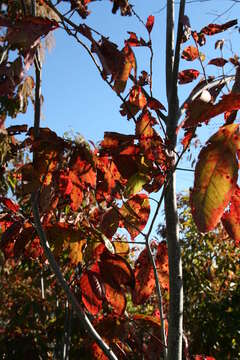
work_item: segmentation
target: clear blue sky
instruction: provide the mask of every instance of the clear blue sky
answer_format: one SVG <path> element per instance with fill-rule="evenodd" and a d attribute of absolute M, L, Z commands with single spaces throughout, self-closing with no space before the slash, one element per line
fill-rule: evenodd
<path fill-rule="evenodd" d="M 134 125 L 119 114 L 120 100 L 112 90 L 103 81 L 85 50 L 78 45 L 75 40 L 67 35 L 61 30 L 56 30 L 54 34 L 56 44 L 50 53 L 46 53 L 46 59 L 43 65 L 43 94 L 44 98 L 42 126 L 51 128 L 61 135 L 66 131 L 80 132 L 86 139 L 96 142 L 102 139 L 104 131 L 114 131 L 126 133 L 134 133 Z M 154 53 L 153 86 L 153 94 L 166 106 L 165 87 L 165 22 L 166 10 L 164 6 L 167 2 L 158 0 L 136 1 L 131 2 L 139 16 L 145 21 L 150 14 L 155 16 L 155 23 L 152 34 Z M 128 36 L 127 31 L 134 31 L 137 35 L 147 39 L 146 29 L 141 25 L 135 17 L 122 17 L 118 14 L 113 16 L 111 12 L 112 3 L 108 0 L 92 2 L 88 7 L 93 13 L 86 19 L 86 23 L 100 32 L 118 45 L 120 49 L 124 46 L 124 41 Z M 196 2 L 192 0 L 186 7 L 186 13 L 189 17 L 193 29 L 199 30 L 204 26 L 212 22 L 221 23 L 237 18 L 240 14 L 240 5 L 228 0 L 213 0 Z M 211 58 L 220 56 L 219 51 L 214 50 L 214 44 L 217 39 L 223 38 L 227 41 L 224 50 L 224 55 L 227 59 L 231 54 L 226 50 L 230 48 L 229 38 L 231 39 L 233 48 L 239 55 L 239 35 L 236 29 L 208 38 L 207 45 L 200 50 L 206 54 L 205 65 Z M 138 74 L 142 70 L 149 70 L 149 50 L 145 48 L 134 48 L 138 64 Z M 178 191 L 189 188 L 193 182 L 193 173 L 178 171 Z M 201 131 L 201 137 L 202 141 L 210 136 L 212 132 L 217 130 L 215 119 L 210 126 Z M 194 84 L 179 86 L 179 94 L 182 102 L 187 96 Z M 179 69 L 194 68 L 201 69 L 196 59 L 193 63 L 182 61 Z M 20 123 L 33 124 L 32 110 L 25 116 L 20 116 Z M 215 70 L 216 74 L 221 73 L 221 69 L 214 69 L 210 64 L 205 70 L 210 74 Z M 185 160 L 182 166 L 190 168 L 190 164 Z M 197 153 L 193 148 L 192 152 L 195 157 Z M 228 69 L 233 73 L 233 66 Z M 79 23 L 85 21 L 75 19 Z"/>

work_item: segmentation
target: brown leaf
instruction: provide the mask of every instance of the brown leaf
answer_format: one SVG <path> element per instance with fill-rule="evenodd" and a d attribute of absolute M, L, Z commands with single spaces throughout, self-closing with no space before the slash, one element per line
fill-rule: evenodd
<path fill-rule="evenodd" d="M 223 67 L 227 62 L 228 64 L 228 60 L 227 60 L 223 58 L 213 58 L 215 59 L 211 59 L 208 63 L 208 65 L 214 65 L 218 67 Z"/>

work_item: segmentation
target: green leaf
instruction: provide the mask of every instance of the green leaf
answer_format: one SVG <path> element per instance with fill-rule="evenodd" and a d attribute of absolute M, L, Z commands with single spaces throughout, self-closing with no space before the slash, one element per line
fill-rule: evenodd
<path fill-rule="evenodd" d="M 143 186 L 149 181 L 149 177 L 148 176 L 138 172 L 137 174 L 132 175 L 127 184 L 124 194 L 125 197 L 129 197 L 130 195 L 134 195 L 142 190 Z"/>

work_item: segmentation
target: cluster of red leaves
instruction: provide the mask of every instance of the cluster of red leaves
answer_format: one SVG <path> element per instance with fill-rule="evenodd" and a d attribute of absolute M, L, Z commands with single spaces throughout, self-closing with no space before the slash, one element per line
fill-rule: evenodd
<path fill-rule="evenodd" d="M 187 41 L 191 35 L 196 45 L 203 46 L 206 42 L 206 35 L 211 36 L 209 35 L 214 35 L 224 31 L 237 24 L 237 20 L 233 20 L 221 25 L 217 24 L 210 24 L 203 28 L 201 30 L 199 33 L 191 30 L 189 19 L 185 16 L 183 23 L 183 27 L 185 34 L 183 31 L 183 42 Z M 199 71 L 195 69 L 188 69 L 179 72 L 178 76 L 179 84 L 184 84 L 189 83 L 196 79 L 199 75 Z M 181 57 L 188 61 L 193 61 L 201 56 L 199 52 L 198 47 L 192 46 L 187 46 L 183 51 Z M 229 61 L 222 58 L 216 58 L 209 61 L 209 65 L 214 65 L 220 67 L 222 67 Z"/>
<path fill-rule="evenodd" d="M 134 288 L 135 282 L 133 271 L 127 261 L 123 257 L 109 252 L 104 245 L 99 245 L 95 250 L 96 261 L 85 270 L 84 271 L 80 279 L 80 287 L 82 295 L 82 300 L 87 310 L 95 316 L 102 308 L 103 301 L 106 301 L 112 307 L 114 312 L 121 316 L 124 313 L 126 305 L 126 300 L 124 288 L 129 287 Z"/>

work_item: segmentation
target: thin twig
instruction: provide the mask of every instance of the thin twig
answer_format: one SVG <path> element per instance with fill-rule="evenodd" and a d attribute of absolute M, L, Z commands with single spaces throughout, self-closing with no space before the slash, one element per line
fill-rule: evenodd
<path fill-rule="evenodd" d="M 49 246 L 46 236 L 41 224 L 38 206 L 38 193 L 32 193 L 32 206 L 35 226 L 40 240 L 41 246 L 43 247 L 44 253 L 48 261 L 50 266 L 67 297 L 69 302 L 71 303 L 78 317 L 82 323 L 89 334 L 98 345 L 102 349 L 104 353 L 109 359 L 113 360 L 117 360 L 116 356 L 111 349 L 103 340 L 91 323 L 89 319 L 83 309 L 80 305 L 75 296 L 71 291 L 67 283 L 62 274 Z"/>

